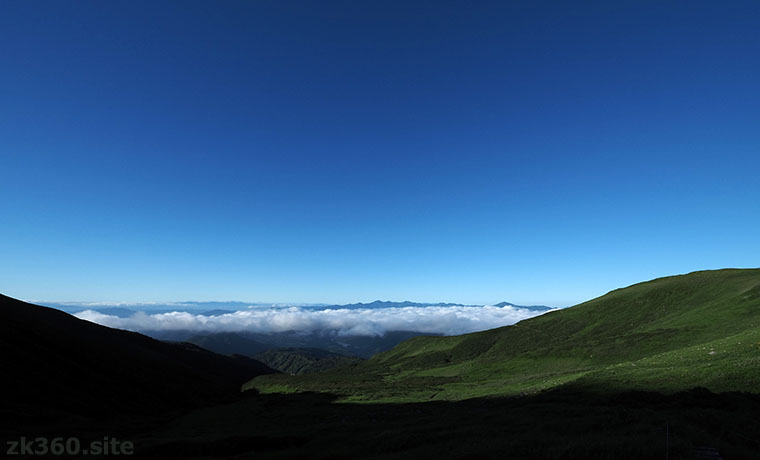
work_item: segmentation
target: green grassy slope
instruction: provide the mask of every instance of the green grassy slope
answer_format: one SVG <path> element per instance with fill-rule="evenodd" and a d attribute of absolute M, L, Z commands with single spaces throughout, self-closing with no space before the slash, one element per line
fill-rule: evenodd
<path fill-rule="evenodd" d="M 704 271 L 658 279 L 617 290 L 571 308 L 552 312 L 507 327 L 454 337 L 417 337 L 357 365 L 311 376 L 261 376 L 244 386 L 264 392 L 322 391 L 341 395 L 345 400 L 366 401 L 417 401 L 435 399 L 455 400 L 478 396 L 529 393 L 573 382 L 605 389 L 654 389 L 667 392 L 702 386 L 718 391 L 736 390 L 756 392 L 760 387 L 760 269 Z"/>
<path fill-rule="evenodd" d="M 273 348 L 254 355 L 255 359 L 264 363 L 271 368 L 287 374 L 298 375 L 324 371 L 338 367 L 362 361 L 362 358 L 342 355 L 319 349 L 307 348 Z"/>

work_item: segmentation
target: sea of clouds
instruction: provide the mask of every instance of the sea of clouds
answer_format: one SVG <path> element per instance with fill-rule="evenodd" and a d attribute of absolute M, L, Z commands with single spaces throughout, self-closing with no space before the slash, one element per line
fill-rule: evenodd
<path fill-rule="evenodd" d="M 205 332 L 239 332 L 274 333 L 290 331 L 309 332 L 332 331 L 345 336 L 381 336 L 387 331 L 415 331 L 434 334 L 453 335 L 479 331 L 509 325 L 542 313 L 510 306 L 440 306 L 344 309 L 340 308 L 315 308 L 293 307 L 266 308 L 255 307 L 216 316 L 209 316 L 183 311 L 156 313 L 137 312 L 130 317 L 119 317 L 91 310 L 87 310 L 76 313 L 76 317 L 110 327 L 138 331 L 156 331 L 183 330 Z"/>

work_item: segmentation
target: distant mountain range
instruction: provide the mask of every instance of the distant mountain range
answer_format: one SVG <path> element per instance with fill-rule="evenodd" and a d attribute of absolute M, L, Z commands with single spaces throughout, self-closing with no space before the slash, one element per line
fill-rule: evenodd
<path fill-rule="evenodd" d="M 84 302 L 72 302 L 68 303 L 52 302 L 44 302 L 40 304 L 70 313 L 76 313 L 87 310 L 95 311 L 103 314 L 121 317 L 128 317 L 137 312 L 143 312 L 154 314 L 181 311 L 208 316 L 216 316 L 250 308 L 284 308 L 292 306 L 308 309 L 369 309 L 419 307 L 475 307 L 484 305 L 439 302 L 435 303 L 403 301 L 399 302 L 375 300 L 367 303 L 337 304 L 274 304 L 250 303 L 235 301 L 201 302 L 188 301 L 169 303 L 121 303 L 115 304 Z M 520 305 L 507 302 L 501 302 L 493 305 L 499 307 L 510 307 L 535 311 L 548 311 L 555 308 L 541 305 Z"/>
<path fill-rule="evenodd" d="M 437 303 L 431 303 L 404 301 L 400 302 L 376 300 L 368 303 L 356 303 L 350 304 L 321 306 L 321 308 L 330 309 L 338 309 L 385 308 L 423 307 L 435 307 L 458 306 L 464 306 L 466 305 L 455 303 L 445 303 L 441 302 Z"/>
<path fill-rule="evenodd" d="M 543 312 L 550 311 L 556 308 L 540 305 L 534 305 L 528 306 L 518 305 L 507 302 L 501 302 L 494 305 L 494 306 L 499 307 L 503 307 L 507 306 L 519 309 L 529 310 L 534 311 Z"/>
<path fill-rule="evenodd" d="M 359 303 L 340 305 L 319 306 L 320 308 L 331 309 L 360 309 L 365 308 L 369 309 L 380 308 L 395 308 L 418 307 L 454 307 L 483 306 L 483 305 L 451 303 L 440 302 L 438 303 L 431 303 L 404 301 L 400 302 L 376 300 L 368 303 Z M 507 306 L 520 309 L 525 309 L 535 311 L 548 311 L 554 308 L 542 305 L 524 306 L 506 302 L 500 302 L 492 306 L 503 307 Z"/>
<path fill-rule="evenodd" d="M 306 333 L 294 331 L 271 333 L 237 332 L 212 332 L 200 334 L 196 331 L 144 331 L 145 334 L 160 340 L 175 342 L 189 342 L 215 352 L 228 355 L 237 354 L 252 357 L 266 350 L 277 348 L 319 349 L 338 355 L 368 358 L 377 353 L 389 350 L 398 344 L 410 338 L 428 334 L 424 334 L 418 331 L 389 331 L 379 336 L 353 335 L 348 336 L 328 333 L 324 331 L 319 331 L 312 333 Z"/>
<path fill-rule="evenodd" d="M 129 317 L 140 311 L 151 314 L 156 314 L 180 311 L 209 316 L 219 315 L 249 308 L 250 306 L 271 307 L 270 303 L 265 305 L 234 301 L 200 302 L 188 301 L 160 303 L 136 303 L 120 302 L 116 303 L 98 302 L 38 302 L 39 304 L 73 314 L 87 310 L 95 311 L 102 314 L 116 316 L 122 318 Z"/>

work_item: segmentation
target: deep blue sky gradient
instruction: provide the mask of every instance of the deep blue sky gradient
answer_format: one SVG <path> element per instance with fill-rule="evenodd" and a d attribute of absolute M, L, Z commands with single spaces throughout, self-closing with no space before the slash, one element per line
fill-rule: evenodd
<path fill-rule="evenodd" d="M 0 292 L 27 299 L 148 301 L 234 299 L 251 301 L 339 303 L 380 299 L 482 303 L 502 301 L 570 305 L 637 281 L 700 269 L 760 266 L 760 2 L 423 2 L 353 1 L 99 2 L 7 1 L 0 3 Z"/>

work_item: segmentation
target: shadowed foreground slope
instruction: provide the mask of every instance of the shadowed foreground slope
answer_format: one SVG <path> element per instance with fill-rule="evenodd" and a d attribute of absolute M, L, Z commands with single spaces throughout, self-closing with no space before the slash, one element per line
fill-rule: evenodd
<path fill-rule="evenodd" d="M 258 361 L 246 358 L 221 356 L 189 344 L 168 344 L 131 332 L 113 329 L 82 320 L 57 310 L 30 304 L 0 295 L 0 361 L 3 367 L 3 403 L 0 408 L 5 430 L 22 430 L 26 423 L 40 425 L 47 421 L 53 426 L 58 426 L 65 421 L 93 417 L 99 418 L 122 417 L 126 414 L 153 414 L 227 400 L 238 392 L 240 384 L 254 376 L 274 372 Z"/>
<path fill-rule="evenodd" d="M 455 400 L 486 395 L 529 393 L 573 382 L 601 390 L 619 390 L 678 391 L 700 386 L 716 391 L 758 391 L 760 381 L 760 269 L 728 269 L 662 278 L 613 291 L 601 297 L 567 309 L 555 311 L 505 327 L 482 332 L 450 337 L 416 337 L 357 365 L 325 373 L 302 376 L 273 375 L 256 378 L 245 386 L 265 392 L 321 391 L 339 395 L 348 400 L 381 401 L 422 401 L 434 399 Z"/>
<path fill-rule="evenodd" d="M 489 397 L 466 400 L 399 404 L 385 403 L 369 404 L 333 403 L 334 396 L 313 393 L 259 395 L 234 403 L 196 411 L 186 415 L 136 441 L 136 451 L 153 458 L 202 459 L 217 458 L 236 459 L 433 459 L 590 460 L 662 460 L 667 450 L 669 460 L 695 460 L 695 449 L 706 446 L 717 450 L 725 460 L 756 460 L 760 451 L 760 424 L 756 423 L 760 410 L 760 396 L 739 393 L 715 394 L 701 388 L 671 395 L 646 392 L 599 394 L 568 387 L 531 396 L 512 398 Z"/>

